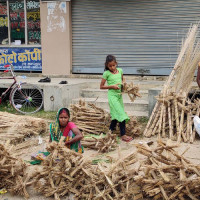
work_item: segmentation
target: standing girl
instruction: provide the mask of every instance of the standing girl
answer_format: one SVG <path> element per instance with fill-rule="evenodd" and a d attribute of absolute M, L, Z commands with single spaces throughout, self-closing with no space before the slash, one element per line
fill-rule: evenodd
<path fill-rule="evenodd" d="M 119 123 L 121 139 L 124 141 L 128 142 L 132 140 L 133 138 L 129 136 L 126 135 L 125 124 L 125 123 L 129 121 L 129 117 L 127 115 L 124 110 L 124 106 L 121 92 L 121 88 L 123 80 L 123 72 L 121 68 L 117 68 L 117 62 L 115 56 L 111 55 L 106 56 L 105 68 L 102 80 L 101 79 L 100 89 L 108 89 L 108 98 L 110 110 L 111 118 L 112 120 L 110 125 L 110 129 L 111 131 L 115 130 L 118 121 Z M 106 80 L 107 82 L 107 87 L 105 84 Z"/>

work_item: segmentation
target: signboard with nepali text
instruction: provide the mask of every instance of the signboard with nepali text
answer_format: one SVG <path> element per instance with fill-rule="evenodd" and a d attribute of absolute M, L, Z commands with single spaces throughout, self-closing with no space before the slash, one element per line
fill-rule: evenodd
<path fill-rule="evenodd" d="M 15 71 L 42 71 L 42 56 L 41 47 L 23 47 L 14 48 L 16 47 L 6 48 L 2 47 L 1 49 L 0 47 L 0 70 L 5 70 L 4 65 L 11 64 L 13 64 Z"/>

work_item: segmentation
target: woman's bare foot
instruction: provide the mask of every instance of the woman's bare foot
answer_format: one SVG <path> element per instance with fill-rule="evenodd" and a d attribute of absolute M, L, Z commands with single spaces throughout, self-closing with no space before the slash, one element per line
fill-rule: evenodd
<path fill-rule="evenodd" d="M 121 138 L 123 141 L 128 142 L 132 141 L 134 139 L 132 137 L 125 135 L 124 134 Z"/>

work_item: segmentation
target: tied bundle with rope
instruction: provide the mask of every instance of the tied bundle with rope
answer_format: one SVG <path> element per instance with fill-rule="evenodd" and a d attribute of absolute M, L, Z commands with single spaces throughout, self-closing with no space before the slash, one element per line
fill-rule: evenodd
<path fill-rule="evenodd" d="M 179 142 L 183 141 L 186 142 L 193 142 L 195 137 L 195 130 L 193 127 L 193 123 L 192 116 L 195 115 L 199 116 L 199 102 L 194 106 L 188 98 L 188 94 L 191 88 L 191 86 L 194 76 L 195 70 L 197 69 L 197 65 L 200 59 L 200 43 L 199 36 L 198 25 L 194 24 L 189 30 L 187 36 L 182 45 L 182 47 L 176 62 L 172 71 L 168 79 L 164 85 L 164 87 L 159 96 L 150 118 L 144 132 L 144 136 L 149 137 L 156 134 L 160 137 L 162 136 L 177 140 Z M 192 109 L 197 106 L 198 108 Z"/>

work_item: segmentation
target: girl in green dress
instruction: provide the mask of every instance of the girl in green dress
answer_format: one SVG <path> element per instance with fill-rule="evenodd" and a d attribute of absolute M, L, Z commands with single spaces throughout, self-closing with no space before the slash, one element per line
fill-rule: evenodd
<path fill-rule="evenodd" d="M 115 56 L 111 55 L 106 56 L 105 68 L 105 72 L 104 70 L 102 81 L 101 79 L 100 89 L 108 89 L 108 99 L 112 121 L 111 120 L 110 129 L 111 131 L 115 130 L 118 121 L 119 122 L 121 139 L 124 141 L 128 142 L 132 140 L 133 138 L 129 136 L 126 135 L 125 124 L 125 123 L 129 121 L 129 117 L 128 116 L 124 110 L 124 106 L 121 92 L 121 88 L 123 80 L 123 72 L 121 68 L 117 68 L 117 62 Z M 107 85 L 105 85 L 105 84 L 107 80 Z"/>

